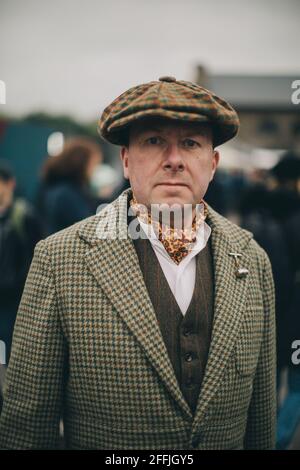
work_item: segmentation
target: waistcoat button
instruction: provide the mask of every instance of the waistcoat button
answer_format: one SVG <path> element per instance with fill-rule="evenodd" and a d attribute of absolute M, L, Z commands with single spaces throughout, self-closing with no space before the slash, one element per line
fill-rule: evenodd
<path fill-rule="evenodd" d="M 185 356 L 185 361 L 188 362 L 192 362 L 193 358 L 193 355 L 191 353 L 187 353 Z"/>
<path fill-rule="evenodd" d="M 187 337 L 191 335 L 192 335 L 192 331 L 187 329 L 183 331 L 183 335 Z"/>
<path fill-rule="evenodd" d="M 185 384 L 187 386 L 185 387 L 191 388 L 195 385 L 194 380 L 191 378 L 187 380 Z"/>

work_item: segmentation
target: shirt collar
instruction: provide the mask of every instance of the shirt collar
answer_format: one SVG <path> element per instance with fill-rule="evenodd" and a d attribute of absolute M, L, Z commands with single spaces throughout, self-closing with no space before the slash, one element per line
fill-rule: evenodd
<path fill-rule="evenodd" d="M 139 217 L 137 217 L 140 224 L 141 228 L 151 243 L 170 263 L 175 266 L 179 266 L 186 263 L 187 260 L 189 260 L 198 254 L 206 245 L 211 234 L 211 228 L 205 221 L 201 224 L 196 233 L 196 240 L 195 244 L 193 248 L 187 256 L 178 265 L 174 262 L 165 249 L 162 243 L 159 241 L 151 224 L 147 224 L 142 221 Z"/>

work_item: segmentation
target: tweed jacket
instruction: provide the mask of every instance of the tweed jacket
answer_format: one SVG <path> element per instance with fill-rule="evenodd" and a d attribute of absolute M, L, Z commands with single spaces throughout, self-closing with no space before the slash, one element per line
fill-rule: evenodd
<path fill-rule="evenodd" d="M 215 287 L 213 328 L 208 360 L 195 413 L 188 407 L 175 376 L 143 278 L 132 239 L 128 237 L 127 214 L 127 198 L 132 192 L 128 188 L 111 204 L 96 215 L 88 218 L 41 241 L 37 245 L 19 308 L 14 332 L 12 352 L 4 389 L 4 403 L 0 420 L 0 448 L 35 449 L 56 448 L 59 440 L 59 422 L 63 415 L 66 446 L 72 449 L 267 449 L 274 448 L 276 407 L 275 390 L 275 316 L 273 279 L 269 260 L 263 249 L 254 241 L 251 233 L 236 226 L 209 207 L 207 220 L 212 230 L 211 237 Z M 230 252 L 241 252 L 240 265 L 250 271 L 243 279 L 235 276 L 236 265 Z M 119 229 L 114 239 L 114 227 Z"/>

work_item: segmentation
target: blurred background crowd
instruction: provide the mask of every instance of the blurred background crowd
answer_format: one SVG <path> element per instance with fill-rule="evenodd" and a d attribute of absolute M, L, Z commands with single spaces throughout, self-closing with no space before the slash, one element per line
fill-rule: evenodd
<path fill-rule="evenodd" d="M 36 1 L 30 0 L 19 8 L 20 2 L 4 0 L 0 2 L 0 78 L 3 82 L 0 104 L 0 338 L 6 345 L 6 365 L 9 359 L 14 322 L 35 245 L 39 240 L 95 213 L 99 204 L 111 202 L 129 185 L 123 178 L 118 148 L 101 141 L 97 134 L 97 118 L 107 103 L 130 86 L 156 79 L 163 74 L 197 82 L 223 96 L 238 110 L 242 130 L 234 140 L 220 148 L 221 160 L 217 173 L 204 198 L 215 210 L 251 232 L 270 257 L 275 281 L 277 326 L 278 414 L 277 448 L 282 449 L 300 449 L 300 366 L 292 363 L 292 342 L 300 339 L 300 105 L 292 100 L 292 84 L 300 78 L 300 68 L 296 61 L 299 32 L 295 22 L 300 12 L 299 2 L 291 0 L 284 2 L 274 1 L 272 14 L 269 1 L 255 1 L 246 7 L 233 0 L 226 2 L 227 10 L 219 1 L 203 2 L 186 1 L 184 12 L 179 1 L 160 3 L 156 1 L 143 7 L 136 0 L 129 1 L 129 11 L 117 0 L 113 1 L 114 9 L 105 2 L 87 1 L 84 5 L 66 0 L 49 8 L 50 21 Z M 159 37 L 166 29 L 168 33 L 162 47 Z"/>

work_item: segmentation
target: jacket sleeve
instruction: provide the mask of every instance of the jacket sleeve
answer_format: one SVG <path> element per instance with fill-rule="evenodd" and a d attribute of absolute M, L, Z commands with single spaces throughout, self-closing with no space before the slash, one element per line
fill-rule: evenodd
<path fill-rule="evenodd" d="M 59 427 L 63 390 L 64 368 L 66 349 L 66 345 L 59 320 L 54 280 L 49 257 L 47 253 L 47 242 L 42 240 L 36 246 L 34 254 L 19 307 L 14 332 L 12 350 L 4 386 L 4 398 L 2 411 L 0 419 L 0 448 L 9 449 L 39 449 L 56 448 L 59 440 Z"/>
<path fill-rule="evenodd" d="M 244 444 L 244 449 L 274 449 L 276 436 L 276 333 L 275 310 L 275 298 L 274 285 L 271 265 L 268 256 L 264 252 L 264 265 L 262 282 L 262 286 L 264 313 L 264 328 L 263 337 L 260 354 L 253 384 L 253 391 L 248 414 L 247 426 Z"/>

